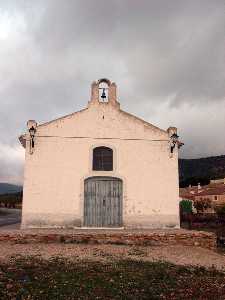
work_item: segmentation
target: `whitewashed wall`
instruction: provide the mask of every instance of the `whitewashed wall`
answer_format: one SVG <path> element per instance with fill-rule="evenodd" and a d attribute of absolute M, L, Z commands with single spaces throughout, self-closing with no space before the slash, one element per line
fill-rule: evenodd
<path fill-rule="evenodd" d="M 81 227 L 83 220 L 83 209 L 84 179 L 91 176 L 114 176 L 123 179 L 123 219 L 124 227 L 147 228 L 179 227 L 178 165 L 177 150 L 176 148 L 172 157 L 170 157 L 168 138 L 168 133 L 153 126 L 120 110 L 118 106 L 108 103 L 89 103 L 88 108 L 63 118 L 38 126 L 35 139 L 34 153 L 30 155 L 28 141 L 26 151 L 26 161 L 24 179 L 24 192 L 22 222 L 22 228 L 35 227 Z M 114 170 L 110 172 L 92 171 L 92 150 L 94 146 L 110 146 L 114 151 Z"/>

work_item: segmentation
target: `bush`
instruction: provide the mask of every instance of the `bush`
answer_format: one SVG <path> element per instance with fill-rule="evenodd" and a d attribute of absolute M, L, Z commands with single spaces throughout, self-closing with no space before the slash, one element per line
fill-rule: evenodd
<path fill-rule="evenodd" d="M 193 201 L 184 199 L 180 201 L 180 206 L 182 214 L 183 213 L 192 213 L 192 202 Z"/>

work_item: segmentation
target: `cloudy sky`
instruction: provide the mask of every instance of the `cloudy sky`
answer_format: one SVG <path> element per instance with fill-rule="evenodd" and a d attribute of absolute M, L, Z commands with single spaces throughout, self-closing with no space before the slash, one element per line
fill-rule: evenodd
<path fill-rule="evenodd" d="M 22 183 L 24 152 L 17 139 L 18 135 L 24 131 L 27 119 L 34 119 L 41 123 L 83 108 L 89 99 L 91 81 L 106 77 L 117 83 L 120 104 L 122 108 L 164 129 L 172 125 L 178 127 L 178 132 L 185 145 L 180 153 L 180 157 L 193 158 L 225 154 L 225 53 L 224 49 L 225 27 L 225 0 L 107 0 L 0 0 L 0 182 Z"/>

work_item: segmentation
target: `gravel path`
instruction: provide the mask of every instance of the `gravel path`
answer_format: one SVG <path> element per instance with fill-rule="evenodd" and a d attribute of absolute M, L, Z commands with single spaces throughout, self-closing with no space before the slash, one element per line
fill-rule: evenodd
<path fill-rule="evenodd" d="M 124 259 L 128 258 L 145 260 L 150 261 L 159 260 L 163 260 L 182 265 L 198 265 L 208 267 L 214 267 L 220 270 L 225 270 L 225 254 L 214 252 L 214 251 L 196 247 L 182 246 L 165 246 L 157 247 L 147 246 L 143 247 L 137 246 L 115 245 L 93 245 L 71 244 L 58 244 L 54 243 L 50 244 L 14 244 L 6 242 L 0 242 L 0 261 L 4 262 L 12 256 L 27 255 L 39 255 L 47 259 L 53 256 L 63 256 L 74 260 L 85 260 L 83 259 L 93 260 Z"/>

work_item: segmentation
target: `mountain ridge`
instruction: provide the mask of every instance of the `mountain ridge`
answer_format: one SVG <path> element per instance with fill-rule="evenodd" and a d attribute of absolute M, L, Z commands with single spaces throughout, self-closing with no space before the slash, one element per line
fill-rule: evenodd
<path fill-rule="evenodd" d="M 211 179 L 214 179 L 225 178 L 225 155 L 222 155 L 218 156 L 213 156 L 201 158 L 191 159 L 179 159 L 179 178 L 180 186 L 188 186 L 189 184 L 196 185 L 197 185 L 199 181 L 201 184 L 208 184 Z"/>
<path fill-rule="evenodd" d="M 0 194 L 16 193 L 22 191 L 22 186 L 8 183 L 0 183 Z"/>

